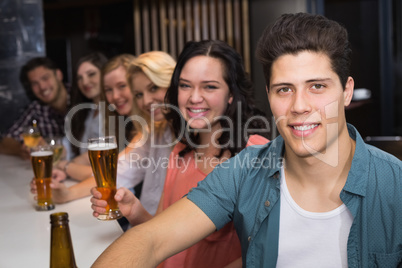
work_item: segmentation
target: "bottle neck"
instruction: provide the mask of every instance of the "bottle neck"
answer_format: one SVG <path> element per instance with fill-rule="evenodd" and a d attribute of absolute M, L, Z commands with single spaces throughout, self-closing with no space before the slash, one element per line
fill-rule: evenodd
<path fill-rule="evenodd" d="M 71 237 L 68 221 L 68 215 L 57 213 L 53 213 L 57 215 L 51 215 L 51 245 L 50 264 L 50 268 L 54 268 L 69 267 L 76 268 L 76 266 Z"/>

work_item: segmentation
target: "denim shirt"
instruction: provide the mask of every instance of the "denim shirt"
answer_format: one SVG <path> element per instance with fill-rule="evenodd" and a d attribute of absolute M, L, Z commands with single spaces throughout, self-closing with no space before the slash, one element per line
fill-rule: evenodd
<path fill-rule="evenodd" d="M 280 136 L 264 146 L 251 146 L 245 149 L 236 156 L 216 167 L 212 173 L 195 188 L 191 190 L 187 197 L 199 207 L 212 221 L 218 230 L 228 222 L 233 220 L 242 246 L 243 266 L 248 267 L 275 267 L 278 254 L 280 208 L 280 179 L 281 158 L 283 154 L 284 146 L 284 140 Z M 356 141 L 356 147 L 352 163 L 345 186 L 340 193 L 340 197 L 352 214 L 354 219 L 350 230 L 347 247 L 348 267 L 397 267 L 402 264 L 402 162 L 393 156 L 365 143 L 358 132 L 352 125 L 348 125 L 349 136 Z"/>

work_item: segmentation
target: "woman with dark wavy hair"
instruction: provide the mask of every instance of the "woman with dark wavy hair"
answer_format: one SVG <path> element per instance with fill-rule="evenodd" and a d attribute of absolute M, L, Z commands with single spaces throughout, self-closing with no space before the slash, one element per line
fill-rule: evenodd
<path fill-rule="evenodd" d="M 255 108 L 253 97 L 253 86 L 244 69 L 241 56 L 231 47 L 223 41 L 213 40 L 207 40 L 199 42 L 191 42 L 187 43 L 181 54 L 176 66 L 172 79 L 171 84 L 167 92 L 165 102 L 175 107 L 179 107 L 178 100 L 179 88 L 181 83 L 180 76 L 184 67 L 189 60 L 197 56 L 205 56 L 219 60 L 223 67 L 222 71 L 223 79 L 228 86 L 232 101 L 227 106 L 219 122 L 223 129 L 228 129 L 231 131 L 224 131 L 217 141 L 221 148 L 219 154 L 219 158 L 223 153 L 225 149 L 229 150 L 231 156 L 233 156 L 245 147 L 248 139 L 248 134 L 243 132 L 244 124 L 249 123 L 248 127 L 251 129 L 261 129 L 260 133 L 265 132 L 265 119 L 260 111 Z M 180 141 L 187 145 L 180 154 L 181 156 L 194 149 L 194 145 L 200 142 L 198 132 L 186 132 L 190 135 L 185 135 Z M 183 126 L 183 113 L 178 113 L 174 110 L 166 114 L 166 118 L 171 121 L 173 126 Z M 175 127 L 176 137 L 183 136 L 185 129 Z M 189 123 L 185 123 L 187 131 Z"/>
<path fill-rule="evenodd" d="M 171 122 L 178 140 L 170 156 L 164 188 L 156 215 L 167 208 L 185 195 L 211 172 L 216 165 L 233 156 L 247 145 L 254 144 L 264 144 L 269 141 L 261 136 L 252 134 L 266 131 L 264 118 L 254 107 L 252 103 L 252 86 L 244 70 L 241 57 L 232 47 L 221 41 L 188 42 L 179 57 L 165 99 L 167 110 L 166 118 Z M 190 248 L 175 255 L 163 262 L 159 267 L 224 267 L 231 264 L 231 267 L 241 267 L 241 250 L 239 241 L 232 222 L 215 232 Z M 123 214 L 133 226 L 144 222 L 152 218 L 130 191 L 122 187 L 116 193 L 115 197 Z M 94 188 L 92 201 L 95 217 L 104 211 L 104 203 Z"/>
<path fill-rule="evenodd" d="M 100 100 L 101 88 L 101 70 L 103 66 L 108 60 L 105 55 L 99 52 L 94 52 L 80 58 L 76 65 L 76 82 L 71 94 L 71 101 L 70 108 L 83 103 L 91 103 L 98 104 Z M 81 109 L 71 119 L 71 134 L 79 141 L 85 143 L 88 138 L 99 136 L 99 111 L 92 109 Z M 71 142 L 71 152 L 67 159 L 71 159 L 79 155 L 87 152 L 87 148 L 81 148 Z"/>

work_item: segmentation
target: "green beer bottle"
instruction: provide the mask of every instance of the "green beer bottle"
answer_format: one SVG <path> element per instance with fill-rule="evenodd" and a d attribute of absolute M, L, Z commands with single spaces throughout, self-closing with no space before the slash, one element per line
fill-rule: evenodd
<path fill-rule="evenodd" d="M 68 213 L 64 212 L 57 213 L 50 214 L 51 232 L 51 241 L 50 264 L 50 268 L 76 268 L 76 266 L 72 243 L 70 231 L 69 226 Z"/>

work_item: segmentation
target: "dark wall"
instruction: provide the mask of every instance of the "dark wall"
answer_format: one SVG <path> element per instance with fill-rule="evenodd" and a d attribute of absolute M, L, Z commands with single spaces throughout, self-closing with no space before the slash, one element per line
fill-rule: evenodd
<path fill-rule="evenodd" d="M 0 3 L 0 90 L 0 132 L 4 133 L 20 115 L 29 102 L 19 81 L 19 71 L 22 65 L 31 58 L 44 55 L 45 51 L 42 10 L 42 4 L 41 0 L 24 1 L 2 0 Z"/>
<path fill-rule="evenodd" d="M 381 104 L 380 100 L 381 96 L 380 72 L 379 27 L 379 23 L 378 0 L 350 0 L 346 1 L 332 0 L 325 0 L 325 16 L 338 22 L 345 26 L 348 31 L 353 53 L 352 56 L 352 63 L 351 74 L 355 82 L 355 89 L 362 88 L 368 89 L 372 92 L 372 96 L 370 100 L 362 102 L 353 102 L 346 110 L 346 120 L 356 126 L 362 136 L 374 136 L 381 135 Z"/>
<path fill-rule="evenodd" d="M 46 53 L 49 57 L 61 63 L 63 70 L 68 82 L 72 82 L 72 78 L 75 70 L 75 65 L 79 58 L 93 51 L 99 51 L 110 57 L 123 53 L 134 53 L 133 22 L 133 8 L 131 0 L 113 0 L 93 1 L 89 0 L 83 1 L 72 0 L 68 1 L 58 1 L 44 0 L 44 16 L 47 48 Z"/>

